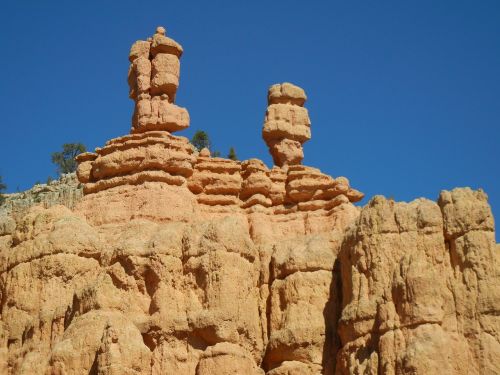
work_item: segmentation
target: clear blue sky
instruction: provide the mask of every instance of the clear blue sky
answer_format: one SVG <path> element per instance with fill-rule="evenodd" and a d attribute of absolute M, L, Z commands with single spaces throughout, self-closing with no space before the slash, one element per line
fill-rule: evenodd
<path fill-rule="evenodd" d="M 165 25 L 168 34 L 183 45 L 185 53 L 181 61 L 181 82 L 176 103 L 189 109 L 192 128 L 178 134 L 190 137 L 197 128 L 210 133 L 215 148 L 226 154 L 230 146 L 234 146 L 240 159 L 257 157 L 272 165 L 261 134 L 268 85 L 288 80 L 305 88 L 309 98 L 307 104 L 312 122 L 312 140 L 305 145 L 305 163 L 332 175 L 348 177 L 353 185 L 370 197 L 378 193 L 406 201 L 423 196 L 435 200 L 441 190 L 461 186 L 482 187 L 489 195 L 496 217 L 500 214 L 500 1 L 435 1 L 176 1 L 147 2 L 129 1 L 4 1 L 0 14 L 1 70 L 0 98 L 1 127 L 0 146 L 0 172 L 11 191 L 22 190 L 56 173 L 49 156 L 65 142 L 81 141 L 90 149 L 104 144 L 106 140 L 128 133 L 133 104 L 127 94 L 128 51 L 132 42 L 151 36 L 157 25 Z"/>

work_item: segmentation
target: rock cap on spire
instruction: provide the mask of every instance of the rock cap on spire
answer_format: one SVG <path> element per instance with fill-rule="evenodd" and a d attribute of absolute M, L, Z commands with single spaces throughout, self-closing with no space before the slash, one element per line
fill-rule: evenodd
<path fill-rule="evenodd" d="M 268 105 L 281 103 L 286 104 L 292 104 L 300 106 L 303 106 L 307 98 L 305 91 L 301 88 L 297 86 L 287 82 L 280 84 L 275 84 L 271 86 L 268 91 Z"/>
<path fill-rule="evenodd" d="M 170 54 L 174 55 L 180 58 L 183 52 L 182 46 L 174 40 L 166 36 L 166 30 L 163 26 L 158 26 L 155 33 L 152 38 L 151 50 L 151 54 L 154 56 L 159 53 L 163 53 Z"/>

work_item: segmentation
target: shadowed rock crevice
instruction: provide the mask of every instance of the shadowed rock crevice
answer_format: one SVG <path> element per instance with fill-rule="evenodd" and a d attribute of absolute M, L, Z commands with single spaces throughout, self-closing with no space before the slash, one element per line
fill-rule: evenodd
<path fill-rule="evenodd" d="M 338 258 L 335 261 L 332 273 L 332 279 L 328 301 L 325 305 L 323 313 L 325 324 L 325 345 L 323 346 L 322 359 L 321 365 L 323 374 L 330 374 L 334 373 L 336 365 L 336 355 L 340 348 L 340 338 L 337 332 L 337 325 L 341 315 L 342 297 L 342 290 L 341 279 L 340 262 Z"/>

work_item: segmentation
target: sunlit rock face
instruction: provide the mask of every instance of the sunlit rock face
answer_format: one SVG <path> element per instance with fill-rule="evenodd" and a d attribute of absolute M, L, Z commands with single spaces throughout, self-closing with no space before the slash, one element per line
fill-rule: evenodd
<path fill-rule="evenodd" d="M 296 375 L 319 374 L 500 374 L 500 287 L 499 246 L 495 242 L 493 218 L 484 193 L 466 188 L 442 192 L 437 203 L 424 199 L 401 204 L 377 195 L 364 207 L 353 206 L 364 195 L 351 187 L 348 178 L 329 176 L 312 167 L 302 165 L 302 144 L 311 138 L 305 91 L 289 83 L 272 85 L 268 92 L 268 106 L 262 132 L 276 165 L 270 168 L 258 159 L 239 161 L 210 156 L 209 150 L 195 151 L 186 138 L 171 134 L 190 125 L 188 111 L 174 104 L 178 86 L 182 49 L 160 26 L 152 38 L 134 43 L 130 53 L 130 96 L 136 103 L 130 134 L 108 141 L 104 147 L 79 155 L 77 176 L 84 195 L 70 201 L 51 197 L 51 204 L 29 207 L 22 214 L 0 213 L 0 374 L 177 374 L 181 375 L 242 374 Z"/>

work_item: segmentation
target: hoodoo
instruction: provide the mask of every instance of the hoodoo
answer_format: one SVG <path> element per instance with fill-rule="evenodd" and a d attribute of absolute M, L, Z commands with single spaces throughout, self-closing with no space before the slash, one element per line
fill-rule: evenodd
<path fill-rule="evenodd" d="M 184 49 L 176 42 L 166 36 L 164 27 L 158 27 L 154 36 L 146 41 L 138 41 L 133 44 L 129 56 L 130 64 L 128 80 L 130 89 L 129 95 L 135 102 L 135 110 L 132 123 L 132 133 L 141 133 L 152 130 L 164 130 L 171 133 L 179 130 L 186 129 L 189 125 L 189 115 L 186 109 L 179 107 L 174 104 L 177 89 L 179 85 L 180 69 L 180 58 Z"/>
<path fill-rule="evenodd" d="M 300 164 L 304 156 L 302 148 L 302 144 L 311 139 L 310 121 L 307 109 L 303 107 L 306 100 L 306 96 L 304 90 L 290 83 L 274 84 L 269 88 L 268 95 L 268 107 L 262 133 L 272 155 L 275 164 L 281 167 Z"/>
<path fill-rule="evenodd" d="M 164 27 L 158 27 L 154 36 L 146 41 L 137 41 L 131 46 L 129 76 L 130 96 L 135 102 L 131 134 L 108 141 L 104 147 L 78 156 L 78 178 L 84 185 L 84 198 L 78 209 L 95 224 L 125 221 L 141 217 L 161 221 L 190 221 L 205 215 L 233 212 L 239 215 L 251 215 L 257 211 L 267 216 L 267 221 L 280 223 L 288 216 L 303 223 L 324 217 L 336 216 L 332 210 L 338 206 L 361 200 L 364 195 L 351 187 L 346 177 L 333 178 L 322 173 L 317 169 L 300 165 L 303 158 L 302 144 L 311 138 L 310 123 L 307 109 L 303 107 L 306 99 L 304 90 L 290 83 L 272 85 L 268 92 L 268 107 L 262 133 L 277 166 L 269 170 L 261 160 L 253 159 L 241 162 L 211 156 L 206 152 L 196 153 L 187 138 L 171 134 L 189 126 L 189 111 L 174 104 L 180 76 L 180 58 L 184 50 L 175 40 L 166 37 Z M 316 225 L 309 230 L 316 231 Z"/>
<path fill-rule="evenodd" d="M 152 38 L 134 43 L 130 51 L 129 94 L 135 103 L 130 134 L 110 140 L 102 147 L 78 156 L 77 177 L 84 189 L 76 194 L 67 193 L 62 179 L 49 204 L 26 207 L 22 214 L 0 212 L 0 374 L 103 375 L 216 375 L 419 374 L 487 375 L 500 374 L 500 286 L 499 245 L 495 243 L 494 222 L 485 192 L 464 188 L 441 192 L 438 202 L 420 198 L 408 204 L 376 196 L 364 207 L 354 206 L 364 195 L 351 187 L 348 178 L 328 176 L 316 168 L 302 165 L 304 143 L 312 138 L 305 91 L 289 82 L 270 86 L 262 134 L 275 163 L 270 169 L 259 159 L 239 161 L 211 156 L 209 150 L 196 151 L 187 138 L 172 134 L 189 126 L 188 111 L 174 104 L 179 83 L 182 48 L 159 26 Z"/>

